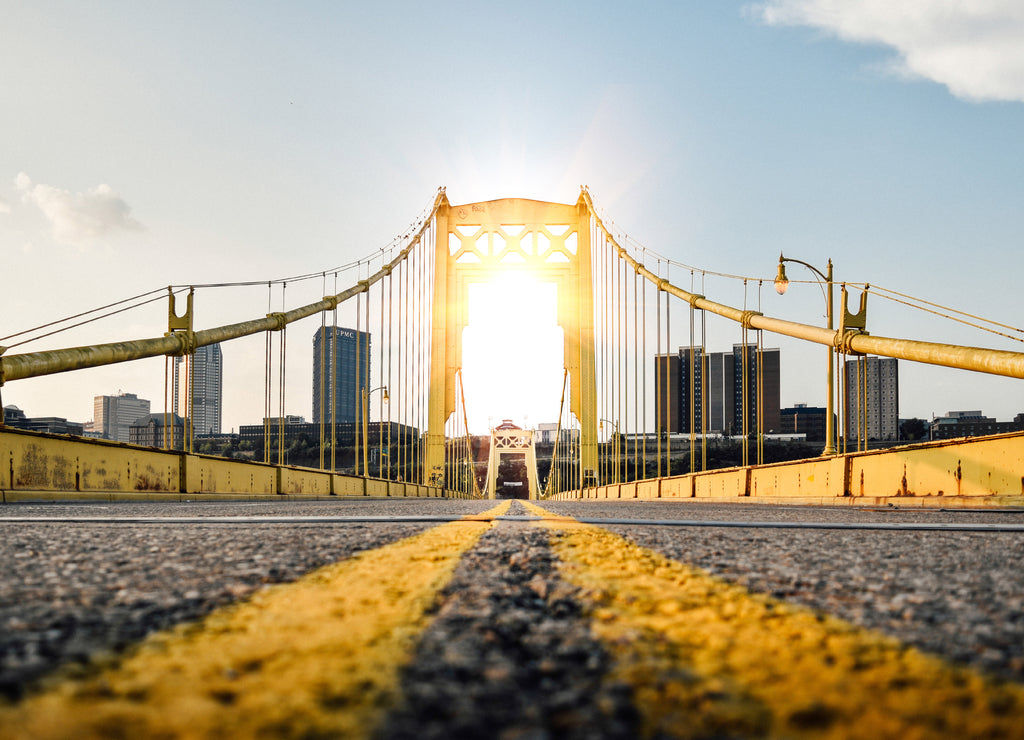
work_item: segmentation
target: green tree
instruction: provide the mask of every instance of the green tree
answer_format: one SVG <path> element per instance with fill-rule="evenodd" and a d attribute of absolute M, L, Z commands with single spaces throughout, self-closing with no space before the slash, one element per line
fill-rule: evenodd
<path fill-rule="evenodd" d="M 928 435 L 928 425 L 925 420 L 918 418 L 911 418 L 903 421 L 900 426 L 900 434 L 903 439 L 912 441 L 917 440 L 927 439 Z"/>

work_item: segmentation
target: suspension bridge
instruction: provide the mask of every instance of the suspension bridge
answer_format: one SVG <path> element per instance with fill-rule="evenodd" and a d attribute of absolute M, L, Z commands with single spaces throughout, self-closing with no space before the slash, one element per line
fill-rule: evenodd
<path fill-rule="evenodd" d="M 826 299 L 825 327 L 772 317 L 760 311 L 760 279 L 714 274 L 744 286 L 740 305 L 704 294 L 708 274 L 639 246 L 601 217 L 585 188 L 574 205 L 515 199 L 451 205 L 443 189 L 409 231 L 373 257 L 331 270 L 268 282 L 264 315 L 199 329 L 205 292 L 251 285 L 173 285 L 0 339 L 0 392 L 35 378 L 163 357 L 164 408 L 145 443 L 123 443 L 0 426 L 0 559 L 0 739 L 88 737 L 605 738 L 664 737 L 1021 737 L 1024 715 L 1024 630 L 1020 618 L 1024 432 L 899 445 L 878 439 L 867 409 L 883 394 L 868 382 L 867 356 L 1024 379 L 1024 353 L 870 334 L 868 303 L 891 299 L 1013 339 L 1020 330 L 866 284 L 835 283 L 832 272 L 781 255 L 774 287 L 784 293 L 794 262 L 810 268 Z M 463 349 L 471 288 L 512 271 L 556 286 L 563 370 L 550 425 L 493 424 L 488 437 L 472 434 Z M 262 424 L 252 426 L 253 460 L 232 459 L 204 453 L 196 426 L 205 389 L 196 372 L 202 347 L 262 339 Z M 773 334 L 820 346 L 826 372 L 823 445 L 805 458 L 769 463 L 767 445 L 778 422 L 777 372 L 764 338 Z M 164 335 L 33 351 L 23 348 L 64 329 L 168 301 Z M 296 331 L 313 335 L 313 423 L 298 423 L 287 377 Z M 496 501 L 502 459 L 523 462 L 525 501 Z M 286 303 L 286 287 L 319 281 L 324 298 L 296 307 Z M 311 437 L 310 465 L 288 459 L 291 427 Z M 723 467 L 715 442 L 728 424 L 740 456 Z M 708 351 L 717 331 L 739 340 L 725 356 Z M 522 354 L 523 384 L 539 386 L 529 348 Z M 348 352 L 350 375 L 336 373 L 341 352 Z M 734 385 L 722 390 L 726 365 Z"/>
<path fill-rule="evenodd" d="M 452 206 L 443 188 L 409 232 L 373 258 L 328 271 L 269 282 L 266 315 L 238 323 L 200 329 L 197 296 L 214 286 L 199 284 L 167 288 L 168 322 L 164 336 L 32 352 L 11 351 L 60 330 L 51 324 L 6 337 L 9 347 L 0 348 L 0 383 L 9 388 L 24 379 L 164 356 L 163 432 L 148 448 L 27 432 L 0 425 L 0 452 L 8 463 L 0 475 L 0 490 L 8 501 L 43 495 L 106 495 L 477 496 L 493 494 L 486 453 L 470 433 L 463 379 L 463 334 L 469 323 L 469 288 L 508 273 L 526 274 L 557 289 L 557 325 L 562 329 L 564 374 L 559 408 L 551 408 L 552 448 L 537 460 L 546 472 L 541 481 L 531 457 L 532 496 L 550 498 L 678 498 L 801 502 L 1006 505 L 1024 496 L 1024 436 L 1013 434 L 869 450 L 867 363 L 856 360 L 870 356 L 950 367 L 973 373 L 1024 378 L 1024 353 L 872 335 L 867 321 L 868 297 L 904 299 L 903 293 L 841 282 L 802 261 L 781 256 L 776 287 L 786 289 L 785 263 L 799 263 L 813 270 L 827 297 L 827 326 L 776 319 L 746 305 L 732 306 L 695 291 L 693 266 L 682 265 L 632 242 L 601 217 L 585 187 L 574 205 L 513 198 Z M 190 358 L 202 347 L 262 335 L 265 351 L 262 448 L 251 463 L 196 454 Z M 773 398 L 765 379 L 764 336 L 775 334 L 822 346 L 828 361 L 823 454 L 798 461 L 764 464 Z M 288 354 L 308 349 L 287 335 L 320 322 L 315 377 L 328 378 L 338 363 L 340 314 L 353 335 L 359 382 L 333 384 L 314 399 L 315 466 L 287 465 L 285 426 L 297 401 L 285 395 Z M 715 376 L 708 347 L 708 317 L 726 320 L 737 338 L 732 422 L 715 421 Z M 285 305 L 285 287 L 310 279 L 337 286 L 348 277 L 350 286 L 298 308 Z M 709 465 L 708 448 L 726 424 L 739 444 L 738 466 Z M 119 313 L 160 300 L 159 290 L 93 311 Z M 185 366 L 179 406 L 167 402 L 180 374 L 169 369 L 173 358 Z M 986 328 L 1003 337 L 1020 331 L 991 321 Z M 689 290 L 672 281 L 673 272 L 691 276 Z M 980 319 L 958 311 L 953 317 L 977 326 Z M 184 426 L 176 427 L 172 413 L 183 409 Z M 341 402 L 356 413 L 339 420 Z M 282 310 L 270 310 L 278 290 Z M 919 302 L 933 314 L 936 304 Z"/>

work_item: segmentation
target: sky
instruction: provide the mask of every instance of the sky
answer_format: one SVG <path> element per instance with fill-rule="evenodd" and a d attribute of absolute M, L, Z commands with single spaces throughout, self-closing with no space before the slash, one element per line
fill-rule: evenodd
<path fill-rule="evenodd" d="M 0 69 L 0 337 L 166 285 L 261 281 L 333 268 L 377 251 L 408 228 L 442 185 L 453 204 L 513 196 L 572 203 L 586 184 L 602 214 L 646 248 L 703 270 L 764 278 L 761 287 L 696 273 L 691 283 L 711 299 L 806 323 L 822 323 L 823 303 L 814 285 L 795 285 L 781 298 L 770 287 L 780 252 L 821 267 L 832 258 L 838 279 L 877 285 L 1017 326 L 1024 269 L 1024 6 L 1017 0 L 804 0 L 551 3 L 265 2 L 0 2 Z M 162 408 L 163 362 L 158 360 L 9 383 L 0 395 L 29 414 L 87 421 L 95 395 L 134 391 Z M 1004 421 L 1024 410 L 1024 385 L 1019 381 L 901 364 L 900 415 L 926 417 L 952 410 L 979 409 Z M 1021 342 L 983 333 L 872 296 L 867 327 L 872 334 L 1021 350 Z M 225 429 L 262 419 L 263 340 L 226 347 Z M 161 335 L 166 330 L 166 304 L 156 303 L 7 353 Z M 782 404 L 823 405 L 823 350 L 769 335 L 765 344 L 782 348 Z M 266 290 L 201 292 L 197 298 L 197 329 L 260 316 L 267 310 Z M 554 421 L 554 409 L 475 390 L 475 418 Z M 311 417 L 308 351 L 289 354 L 288 412 Z M 709 351 L 724 351 L 741 338 L 738 327 L 710 323 Z M 288 307 L 322 296 L 320 284 L 288 288 Z M 556 361 L 544 387 L 561 387 Z"/>

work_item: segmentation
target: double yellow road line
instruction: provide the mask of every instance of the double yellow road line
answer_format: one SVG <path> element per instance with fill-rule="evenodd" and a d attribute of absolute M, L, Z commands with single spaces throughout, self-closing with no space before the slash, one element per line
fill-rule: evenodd
<path fill-rule="evenodd" d="M 614 657 L 609 680 L 629 683 L 642 719 L 641 735 L 677 737 L 738 736 L 779 737 L 1024 737 L 1024 687 L 992 680 L 831 617 L 750 592 L 634 544 L 602 528 L 554 516 L 531 503 L 529 507 L 551 531 L 561 577 L 577 587 L 592 630 Z M 400 675 L 430 619 L 430 610 L 463 556 L 510 506 L 507 502 L 481 515 L 446 524 L 313 572 L 295 583 L 268 588 L 199 622 L 147 639 L 125 658 L 83 679 L 64 679 L 15 706 L 0 709 L 0 738 L 139 737 L 212 738 L 237 737 L 369 737 L 400 698 Z"/>

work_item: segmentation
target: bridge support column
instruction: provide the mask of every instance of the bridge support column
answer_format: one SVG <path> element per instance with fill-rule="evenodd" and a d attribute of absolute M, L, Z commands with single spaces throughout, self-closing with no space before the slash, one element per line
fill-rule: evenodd
<path fill-rule="evenodd" d="M 597 484 L 598 455 L 597 429 L 598 425 L 594 323 L 593 281 L 591 249 L 591 213 L 582 193 L 577 203 L 578 220 L 577 253 L 574 263 L 576 275 L 575 305 L 572 320 L 575 347 L 572 360 L 576 363 L 576 374 L 570 368 L 572 409 L 580 422 L 581 438 L 581 488 Z M 567 338 L 566 347 L 566 363 L 569 363 L 569 343 Z"/>
<path fill-rule="evenodd" d="M 434 284 L 432 300 L 432 322 L 430 356 L 430 378 L 428 408 L 428 426 L 423 474 L 424 484 L 439 486 L 443 483 L 445 459 L 445 424 L 455 408 L 455 369 L 449 367 L 454 361 L 456 335 L 451 326 L 454 322 L 453 307 L 449 305 L 448 279 L 449 275 L 449 216 L 450 206 L 446 196 L 442 196 L 442 203 L 438 206 L 435 217 L 434 242 Z"/>

